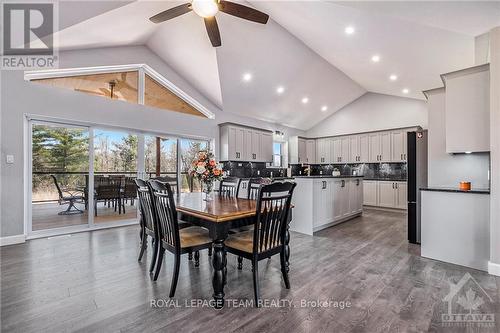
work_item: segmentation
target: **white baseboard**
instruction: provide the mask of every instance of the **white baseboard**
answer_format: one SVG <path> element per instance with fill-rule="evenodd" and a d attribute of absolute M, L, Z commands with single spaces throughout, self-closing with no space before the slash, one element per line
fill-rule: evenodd
<path fill-rule="evenodd" d="M 26 236 L 24 235 L 13 235 L 15 236 L 0 237 L 0 246 L 3 246 L 15 244 L 24 243 L 26 239 Z"/>
<path fill-rule="evenodd" d="M 492 275 L 499 276 L 500 276 L 500 264 L 494 263 L 493 263 L 489 261 L 488 264 L 488 273 Z"/>

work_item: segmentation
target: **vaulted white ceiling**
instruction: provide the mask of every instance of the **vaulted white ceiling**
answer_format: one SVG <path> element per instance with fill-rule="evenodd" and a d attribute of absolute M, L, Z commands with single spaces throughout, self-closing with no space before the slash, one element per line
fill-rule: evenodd
<path fill-rule="evenodd" d="M 420 91 L 440 85 L 439 74 L 472 65 L 474 37 L 500 24 L 500 2 L 373 2 L 283 1 L 251 1 L 250 5 L 269 14 L 271 19 L 266 26 L 234 18 L 223 13 L 217 14 L 223 45 L 216 49 L 211 47 L 202 19 L 192 12 L 158 25 L 149 22 L 148 17 L 183 2 L 177 1 L 78 1 L 73 8 L 61 4 L 61 30 L 58 34 L 61 50 L 126 45 L 146 45 L 211 101 L 225 111 L 273 121 L 304 129 L 311 127 L 367 91 L 422 99 Z M 356 28 L 356 32 L 348 37 L 343 31 L 348 24 Z M 254 76 L 250 82 L 242 82 L 241 76 L 249 71 Z M 369 60 L 374 53 L 380 55 L 381 61 L 374 64 Z M 275 89 L 279 85 L 285 86 L 285 92 L 278 96 Z M 390 74 L 398 74 L 398 80 L 393 82 L 388 79 Z M 310 101 L 305 105 L 299 101 L 306 95 Z M 322 105 L 328 105 L 328 112 L 319 111 Z M 402 94 L 402 88 L 409 88 L 410 94 Z"/>

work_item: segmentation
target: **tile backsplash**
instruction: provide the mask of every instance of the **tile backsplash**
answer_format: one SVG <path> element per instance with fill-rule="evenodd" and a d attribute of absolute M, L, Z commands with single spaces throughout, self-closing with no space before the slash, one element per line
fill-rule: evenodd
<path fill-rule="evenodd" d="M 328 165 L 310 165 L 311 169 L 311 175 L 331 175 L 334 169 L 340 170 L 341 175 L 361 175 L 367 178 L 384 178 L 403 179 L 407 179 L 407 163 L 363 163 L 361 164 Z M 292 173 L 292 176 L 305 175 L 307 166 L 302 166 L 298 164 L 290 165 Z"/>
<path fill-rule="evenodd" d="M 281 177 L 286 175 L 286 169 L 282 168 L 270 168 L 266 166 L 266 163 L 262 162 L 223 162 L 223 170 L 226 176 L 231 176 L 243 178 L 258 177 Z"/>

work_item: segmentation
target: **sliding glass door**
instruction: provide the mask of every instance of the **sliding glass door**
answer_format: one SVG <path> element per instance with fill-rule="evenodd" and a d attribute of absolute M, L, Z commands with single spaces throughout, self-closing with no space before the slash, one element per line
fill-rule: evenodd
<path fill-rule="evenodd" d="M 210 145 L 208 140 L 201 140 L 163 136 L 89 126 L 88 127 L 38 121 L 30 121 L 31 137 L 31 162 L 30 169 L 31 191 L 30 217 L 28 233 L 32 234 L 50 232 L 48 233 L 71 232 L 77 229 L 101 227 L 138 221 L 138 204 L 134 179 L 138 177 L 144 179 L 164 176 L 177 192 L 194 192 L 202 190 L 200 184 L 189 176 L 188 171 L 198 152 L 207 150 Z"/>
<path fill-rule="evenodd" d="M 90 136 L 89 128 L 65 125 L 33 122 L 31 128 L 31 154 L 32 158 L 31 173 L 31 230 L 35 231 L 88 224 L 88 188 L 87 183 L 89 175 L 89 166 L 90 156 L 89 152 Z"/>
<path fill-rule="evenodd" d="M 93 222 L 97 224 L 136 219 L 137 214 L 136 186 L 134 181 L 138 174 L 138 135 L 134 133 L 105 130 L 97 128 L 94 131 L 94 152 L 93 156 L 94 162 L 94 175 L 93 180 L 94 196 L 93 200 L 94 210 L 94 215 Z"/>

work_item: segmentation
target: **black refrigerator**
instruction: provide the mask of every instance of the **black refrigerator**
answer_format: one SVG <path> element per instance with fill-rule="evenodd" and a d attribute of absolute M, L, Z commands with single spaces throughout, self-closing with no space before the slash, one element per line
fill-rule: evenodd
<path fill-rule="evenodd" d="M 408 242 L 416 244 L 420 244 L 421 228 L 421 214 L 420 210 L 421 206 L 421 201 L 420 188 L 427 186 L 427 140 L 428 134 L 426 130 L 425 131 L 407 132 L 407 161 L 408 183 L 407 189 L 408 207 Z"/>

